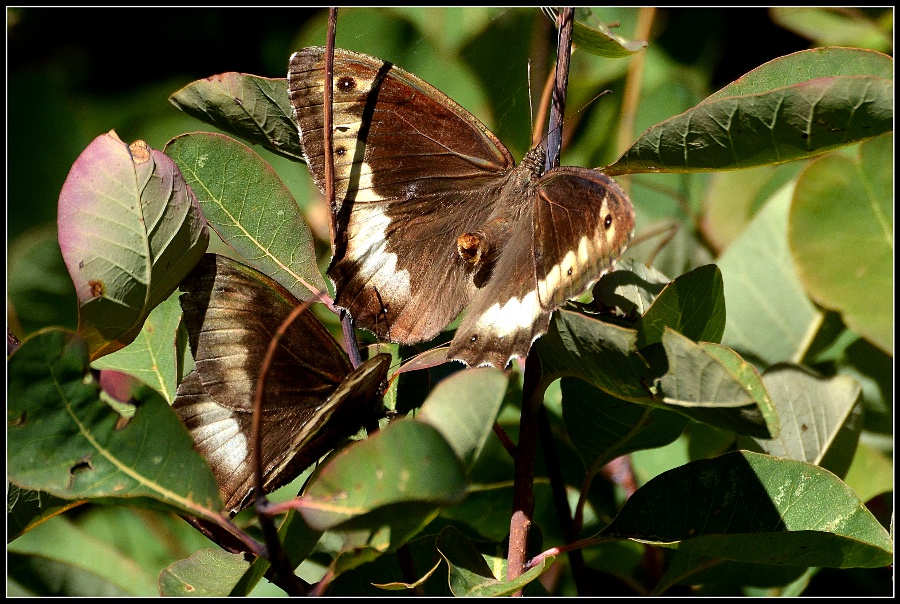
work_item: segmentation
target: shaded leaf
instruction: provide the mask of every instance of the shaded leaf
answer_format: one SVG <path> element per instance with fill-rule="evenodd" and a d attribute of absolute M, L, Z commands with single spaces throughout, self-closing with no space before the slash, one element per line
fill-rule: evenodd
<path fill-rule="evenodd" d="M 630 56 L 646 48 L 648 44 L 646 41 L 630 40 L 615 34 L 595 16 L 590 8 L 580 7 L 575 9 L 575 18 L 572 32 L 573 42 L 578 48 L 602 57 L 617 58 Z"/>
<path fill-rule="evenodd" d="M 299 140 L 299 132 L 293 120 L 286 78 L 275 79 L 234 72 L 227 72 L 194 81 L 171 95 L 168 100 L 179 109 L 191 116 L 250 142 L 259 144 L 276 153 L 290 159 L 304 161 Z"/>
<path fill-rule="evenodd" d="M 757 214 L 747 228 L 716 262 L 723 276 L 727 317 L 722 343 L 753 362 L 765 366 L 781 361 L 800 362 L 822 320 L 822 314 L 807 297 L 799 281 L 787 244 L 788 213 L 792 191 L 792 187 L 786 187 L 773 196 Z"/>
<path fill-rule="evenodd" d="M 21 487 L 45 491 L 62 498 L 151 498 L 193 515 L 208 515 L 210 509 L 219 509 L 218 490 L 205 462 L 194 449 L 189 435 L 167 403 L 150 389 L 146 389 L 147 399 L 138 402 L 135 416 L 126 422 L 100 399 L 100 389 L 87 364 L 87 345 L 75 335 L 61 330 L 45 330 L 26 340 L 9 360 L 8 475 L 10 480 Z"/>
<path fill-rule="evenodd" d="M 613 309 L 617 314 L 634 319 L 644 314 L 663 289 L 671 280 L 659 271 L 631 258 L 626 258 L 617 262 L 616 270 L 605 273 L 592 290 L 593 301 L 589 306 L 598 311 L 605 309 Z"/>
<path fill-rule="evenodd" d="M 840 46 L 866 48 L 886 52 L 892 49 L 891 31 L 886 30 L 855 7 L 772 7 L 770 13 L 773 21 L 786 29 L 812 40 L 816 46 Z M 886 11 L 891 11 L 891 7 L 886 7 Z"/>
<path fill-rule="evenodd" d="M 88 343 L 92 360 L 117 350 L 134 340 L 151 310 L 169 296 L 206 250 L 209 235 L 196 198 L 172 159 L 139 141 L 128 146 L 111 132 L 95 139 L 79 157 L 70 171 L 59 197 L 58 224 L 61 251 L 75 286 L 79 303 L 79 333 Z"/>
<path fill-rule="evenodd" d="M 679 332 L 692 340 L 717 343 L 721 340 L 726 321 L 726 313 L 721 272 L 715 265 L 705 265 L 692 270 L 680 276 L 664 287 L 637 324 L 638 336 L 636 346 L 640 348 L 661 341 L 664 330 L 667 327 Z"/>
<path fill-rule="evenodd" d="M 581 380 L 564 377 L 561 381 L 563 418 L 568 437 L 587 468 L 598 468 L 615 458 L 637 450 L 663 446 L 675 440 L 682 432 L 687 422 L 683 415 L 654 407 L 637 405 L 615 398 Z"/>
<path fill-rule="evenodd" d="M 625 400 L 647 400 L 650 392 L 640 383 L 649 374 L 649 367 L 636 354 L 637 331 L 620 327 L 571 311 L 561 310 L 554 313 L 547 333 L 536 341 L 546 379 L 555 375 L 575 375 L 610 394 Z"/>
<path fill-rule="evenodd" d="M 29 230 L 13 240 L 9 240 L 7 250 L 7 307 L 8 327 L 22 338 L 46 326 L 54 325 L 73 329 L 77 327 L 77 300 L 74 286 L 61 254 L 55 225 L 47 224 Z"/>
<path fill-rule="evenodd" d="M 840 375 L 829 378 L 817 375 L 804 367 L 787 364 L 777 364 L 767 370 L 762 379 L 774 405 L 783 420 L 781 434 L 772 440 L 757 440 L 754 449 L 773 456 L 803 461 L 824 467 L 842 477 L 849 467 L 854 455 L 862 426 L 862 410 L 859 400 L 861 393 L 861 386 L 850 377 Z"/>
<path fill-rule="evenodd" d="M 637 491 L 610 525 L 600 533 L 604 536 L 628 538 L 664 544 L 677 544 L 708 556 L 771 565 L 849 567 L 875 568 L 892 562 L 892 543 L 889 535 L 849 488 L 828 471 L 804 462 L 780 459 L 745 451 L 737 451 L 711 459 L 692 462 L 658 476 Z"/>
<path fill-rule="evenodd" d="M 16 580 L 33 591 L 34 595 L 95 597 L 112 596 L 142 596 L 146 597 L 158 595 L 155 576 L 147 572 L 137 563 L 106 541 L 96 538 L 74 524 L 64 516 L 57 516 L 50 521 L 43 523 L 8 545 L 9 558 L 7 571 L 8 577 Z"/>
<path fill-rule="evenodd" d="M 491 368 L 478 368 L 459 372 L 443 380 L 431 391 L 416 419 L 432 426 L 440 432 L 459 458 L 469 471 L 476 461 L 488 437 L 493 431 L 493 426 L 506 392 L 508 377 L 503 371 Z"/>
<path fill-rule="evenodd" d="M 177 384 L 177 354 L 176 337 L 178 326 L 181 320 L 181 312 L 177 295 L 173 295 L 160 304 L 151 312 L 134 341 L 128 346 L 93 362 L 92 367 L 96 369 L 109 370 L 114 369 L 127 373 L 160 393 L 170 404 L 174 401 Z"/>
<path fill-rule="evenodd" d="M 710 343 L 696 343 L 667 327 L 661 340 L 669 370 L 657 381 L 659 394 L 663 402 L 677 407 L 689 417 L 716 426 L 764 438 L 770 438 L 779 432 L 778 416 L 772 407 L 770 399 L 756 370 L 733 351 L 723 346 Z"/>
<path fill-rule="evenodd" d="M 622 157 L 603 171 L 613 176 L 622 173 L 718 170 L 738 169 L 808 158 L 848 144 L 893 130 L 893 83 L 891 79 L 873 76 L 839 76 L 812 79 L 751 94 L 733 95 L 708 99 L 684 113 L 649 128 Z"/>
<path fill-rule="evenodd" d="M 436 429 L 425 423 L 412 420 L 401 420 L 392 423 L 371 437 L 345 448 L 335 455 L 314 474 L 300 500 L 301 512 L 310 527 L 319 530 L 331 529 L 386 506 L 410 503 L 419 504 L 424 511 L 457 501 L 464 493 L 465 479 L 463 467 L 446 441 Z M 384 522 L 415 522 L 415 517 L 407 518 L 386 516 L 385 518 L 372 518 L 375 527 Z M 366 518 L 361 518 L 360 523 L 366 527 Z"/>
<path fill-rule="evenodd" d="M 219 597 L 229 596 L 243 573 L 248 570 L 250 564 L 242 554 L 234 554 L 218 548 L 210 548 L 195 552 L 190 557 L 179 561 L 162 570 L 159 576 L 159 593 L 164 596 Z"/>
<path fill-rule="evenodd" d="M 40 491 L 22 489 L 8 482 L 7 529 L 7 543 L 12 541 L 35 526 L 54 516 L 83 503 L 84 501 L 63 499 Z"/>
<path fill-rule="evenodd" d="M 461 532 L 452 527 L 446 527 L 438 536 L 436 543 L 437 549 L 448 565 L 448 579 L 451 591 L 456 596 L 471 596 L 482 597 L 511 595 L 539 577 L 554 561 L 556 557 L 550 556 L 511 581 L 498 580 L 483 556 Z"/>
<path fill-rule="evenodd" d="M 894 468 L 892 459 L 864 443 L 860 442 L 856 450 L 856 454 L 844 480 L 857 494 L 861 500 L 867 502 L 878 495 L 894 491 Z"/>
<path fill-rule="evenodd" d="M 293 197 L 269 165 L 254 150 L 221 134 L 195 133 L 178 136 L 167 144 L 166 151 L 181 167 L 186 179 L 194 190 L 208 222 L 227 244 L 234 248 L 247 262 L 277 281 L 300 300 L 307 300 L 318 292 L 327 292 L 327 287 L 317 267 L 312 235 Z"/>
<path fill-rule="evenodd" d="M 858 159 L 837 155 L 824 157 L 809 165 L 798 180 L 789 214 L 788 237 L 800 280 L 813 298 L 824 307 L 840 312 L 844 321 L 849 327 L 886 352 L 892 354 L 894 325 L 892 304 L 894 243 L 893 238 L 893 135 L 887 134 L 860 144 Z"/>

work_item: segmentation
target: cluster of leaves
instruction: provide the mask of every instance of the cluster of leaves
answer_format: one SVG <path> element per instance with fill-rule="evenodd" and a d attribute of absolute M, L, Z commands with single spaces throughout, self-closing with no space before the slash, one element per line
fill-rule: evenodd
<path fill-rule="evenodd" d="M 518 579 L 506 581 L 504 541 L 511 525 L 513 461 L 492 433 L 495 421 L 515 435 L 521 400 L 521 374 L 441 366 L 427 371 L 398 371 L 385 403 L 397 411 L 420 410 L 347 447 L 282 491 L 290 498 L 307 479 L 300 508 L 282 518 L 278 531 L 290 559 L 311 582 L 327 576 L 334 595 L 412 588 L 430 594 L 575 593 L 570 572 L 534 581 L 553 565 L 568 565 L 555 548 L 580 540 L 582 561 L 567 562 L 618 579 L 637 593 L 662 593 L 679 585 L 704 585 L 711 594 L 763 588 L 800 593 L 818 568 L 879 568 L 892 563 L 892 538 L 864 504 L 892 488 L 890 461 L 861 435 L 891 433 L 892 275 L 892 58 L 874 51 L 847 48 L 818 48 L 773 60 L 698 103 L 685 75 L 660 56 L 647 52 L 647 74 L 668 73 L 644 89 L 638 123 L 645 133 L 605 170 L 614 175 L 653 172 L 630 181 L 640 230 L 677 221 L 680 230 L 649 267 L 639 248 L 594 287 L 592 302 L 556 312 L 550 331 L 536 343 L 542 369 L 537 388 L 548 410 L 547 464 L 535 482 L 534 565 Z M 76 527 L 44 521 L 83 500 L 160 508 L 222 524 L 221 501 L 212 475 L 170 407 L 179 380 L 190 367 L 175 288 L 208 247 L 208 223 L 230 250 L 304 300 L 326 285 L 316 258 L 312 203 L 292 193 L 265 158 L 224 133 L 192 133 L 173 138 L 162 151 L 122 143 L 113 133 L 96 138 L 73 167 L 59 200 L 59 241 L 80 301 L 78 333 L 50 327 L 27 338 L 9 360 L 8 456 L 11 573 L 45 540 L 64 544 Z M 294 163 L 302 158 L 284 80 L 230 73 L 195 82 L 171 96 L 181 110 Z M 453 75 L 436 56 L 477 52 L 480 44 L 517 24 L 495 19 L 473 40 L 448 27 L 436 38 L 433 19 L 400 11 L 440 48 L 359 48 L 353 32 L 386 18 L 381 13 L 348 11 L 342 18 L 337 44 L 385 57 L 449 91 Z M 195 554 L 165 568 L 158 580 L 163 594 L 247 594 L 260 582 L 269 563 L 191 541 Z M 626 65 L 575 53 L 569 103 L 577 104 L 621 77 Z M 566 163 L 606 164 L 611 151 L 593 131 L 609 124 L 581 118 Z M 579 48 L 607 56 L 629 56 L 642 49 L 581 16 Z M 598 476 L 613 460 L 629 454 L 637 488 L 610 489 Z M 118 561 L 101 583 L 110 594 L 123 589 Z M 399 369 L 420 351 L 380 345 L 392 353 Z M 244 512 L 234 522 L 256 536 L 255 518 Z M 406 565 L 390 554 L 402 548 Z"/>

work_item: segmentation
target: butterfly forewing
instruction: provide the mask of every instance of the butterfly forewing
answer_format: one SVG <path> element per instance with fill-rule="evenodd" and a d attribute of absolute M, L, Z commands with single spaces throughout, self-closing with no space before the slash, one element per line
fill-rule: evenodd
<path fill-rule="evenodd" d="M 191 432 L 198 450 L 208 459 L 229 511 L 233 513 L 252 502 L 251 428 L 253 398 L 266 350 L 282 322 L 299 302 L 280 285 L 249 267 L 220 256 L 208 254 L 182 284 L 182 308 L 196 367 L 181 383 L 173 407 Z M 356 432 L 382 406 L 374 392 L 388 370 L 385 359 L 365 373 L 366 379 L 355 377 L 349 384 L 347 375 L 356 375 L 344 353 L 326 329 L 307 309 L 290 325 L 272 360 L 263 399 L 262 422 L 264 483 L 267 492 L 289 481 L 343 438 Z"/>
<path fill-rule="evenodd" d="M 582 168 L 559 168 L 543 174 L 543 153 L 534 148 L 517 168 L 505 146 L 471 114 L 422 80 L 380 59 L 336 49 L 334 66 L 334 146 L 337 198 L 336 240 L 329 275 L 335 284 L 337 304 L 348 309 L 358 324 L 389 340 L 410 344 L 431 339 L 466 308 L 466 314 L 447 355 L 471 365 L 505 366 L 513 356 L 525 356 L 532 342 L 546 331 L 552 311 L 596 281 L 624 249 L 634 225 L 633 208 L 624 193 L 612 180 L 598 172 Z M 293 55 L 288 76 L 291 99 L 309 169 L 316 183 L 324 189 L 323 129 L 324 49 L 306 48 Z"/>
<path fill-rule="evenodd" d="M 472 268 L 460 262 L 455 248 L 458 235 L 483 223 L 498 202 L 497 192 L 514 164 L 510 153 L 477 119 L 421 79 L 379 59 L 336 48 L 334 82 L 334 154 L 338 215 L 335 254 L 328 272 L 336 287 L 336 303 L 350 311 L 357 324 L 393 341 L 412 343 L 431 339 L 459 314 L 474 293 Z M 323 123 L 324 50 L 309 47 L 293 55 L 288 78 L 292 102 L 310 172 L 318 186 L 324 190 Z"/>

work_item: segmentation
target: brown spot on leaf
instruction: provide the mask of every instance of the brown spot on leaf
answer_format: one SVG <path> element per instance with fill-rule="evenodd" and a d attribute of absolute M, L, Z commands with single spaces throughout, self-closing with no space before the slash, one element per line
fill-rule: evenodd
<path fill-rule="evenodd" d="M 132 143 L 129 147 L 133 160 L 137 164 L 144 163 L 150 159 L 150 147 L 144 140 L 139 140 Z"/>
<path fill-rule="evenodd" d="M 96 298 L 104 295 L 105 291 L 105 287 L 104 283 L 100 280 L 90 280 L 89 285 L 92 297 Z"/>

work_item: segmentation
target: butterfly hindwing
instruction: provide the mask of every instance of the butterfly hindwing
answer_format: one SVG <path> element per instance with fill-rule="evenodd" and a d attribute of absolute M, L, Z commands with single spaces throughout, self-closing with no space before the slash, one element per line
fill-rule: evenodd
<path fill-rule="evenodd" d="M 547 330 L 551 313 L 571 298 L 586 290 L 610 268 L 629 240 L 634 224 L 634 214 L 626 195 L 614 181 L 600 172 L 583 168 L 563 167 L 529 179 L 520 195 L 528 202 L 515 224 L 488 282 L 474 298 L 451 344 L 448 357 L 473 366 L 488 365 L 504 368 L 513 357 L 525 357 L 532 343 Z"/>
<path fill-rule="evenodd" d="M 335 285 L 337 304 L 349 310 L 357 324 L 390 341 L 411 344 L 432 339 L 465 308 L 466 312 L 447 356 L 471 365 L 506 366 L 511 358 L 525 356 L 534 340 L 547 330 L 551 313 L 598 279 L 624 250 L 634 226 L 634 212 L 626 195 L 613 180 L 597 171 L 583 168 L 557 168 L 544 173 L 543 151 L 535 147 L 517 167 L 503 144 L 474 116 L 419 78 L 377 58 L 335 48 L 334 65 L 334 157 L 337 198 L 334 255 L 328 272 Z M 292 105 L 311 174 L 320 189 L 324 189 L 323 115 L 324 48 L 306 48 L 293 55 L 288 76 Z"/>
<path fill-rule="evenodd" d="M 252 408 L 255 391 L 266 350 L 282 322 L 299 302 L 279 284 L 251 268 L 224 257 L 207 254 L 182 284 L 181 304 L 196 367 L 180 384 L 173 407 L 192 434 L 197 448 L 210 464 L 229 512 L 234 513 L 254 500 L 251 448 Z M 267 492 L 287 483 L 346 436 L 355 433 L 382 406 L 376 392 L 387 371 L 390 356 L 382 355 L 353 371 L 348 359 L 325 327 L 307 309 L 288 327 L 272 359 L 264 393 L 261 423 L 264 487 Z"/>

